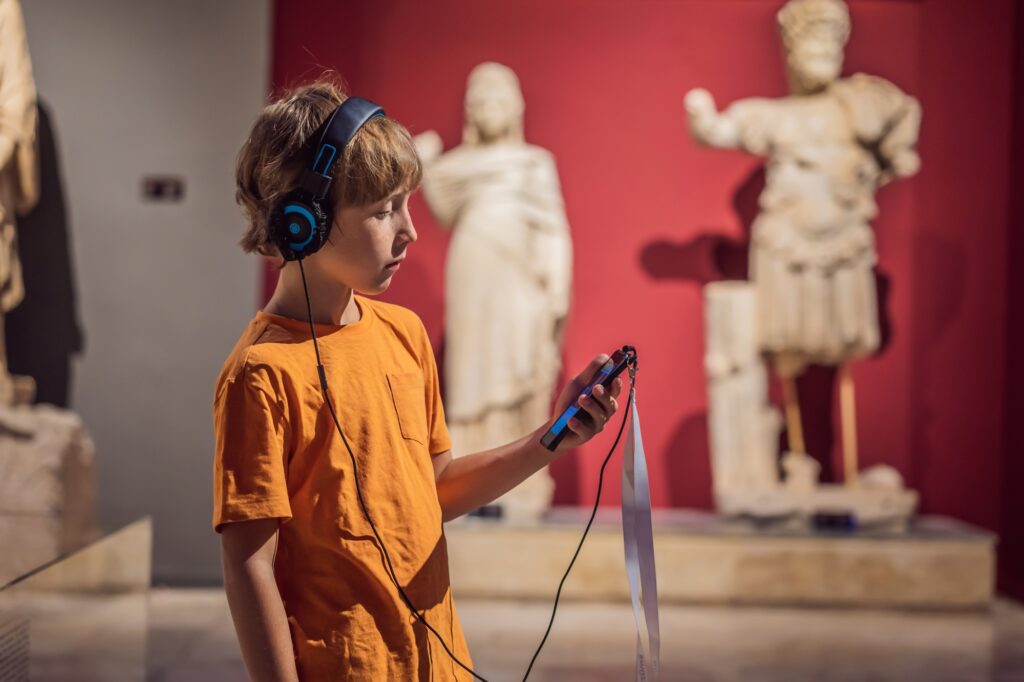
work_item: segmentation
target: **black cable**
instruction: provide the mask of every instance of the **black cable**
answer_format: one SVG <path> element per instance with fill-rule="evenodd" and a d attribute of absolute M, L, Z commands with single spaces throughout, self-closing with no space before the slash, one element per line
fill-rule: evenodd
<path fill-rule="evenodd" d="M 305 294 L 309 324 L 315 352 L 320 383 L 325 402 L 345 446 L 350 456 L 353 468 L 353 476 L 356 486 L 357 497 L 362 511 L 370 526 L 384 557 L 388 574 L 406 605 L 415 617 L 435 636 L 451 659 L 480 682 L 489 682 L 459 660 L 448 647 L 443 638 L 427 621 L 423 615 L 417 610 L 398 581 L 390 556 L 366 506 L 359 482 L 356 459 L 339 422 L 333 403 L 330 398 L 325 368 L 322 363 L 312 317 L 311 303 L 302 262 L 300 258 L 298 262 Z"/>
<path fill-rule="evenodd" d="M 631 387 L 622 421 L 616 438 L 600 468 L 598 488 L 593 509 L 583 535 L 569 564 L 558 586 L 551 616 L 547 629 L 529 664 L 523 678 L 523 682 L 527 680 L 532 668 L 552 629 L 562 589 L 579 554 L 597 513 L 603 485 L 603 478 L 606 467 L 620 440 L 632 405 L 633 392 Z"/>
<path fill-rule="evenodd" d="M 482 682 L 489 682 L 456 657 L 446 644 L 442 636 L 433 628 L 416 608 L 399 583 L 390 556 L 365 504 L 359 481 L 356 459 L 341 426 L 331 399 L 325 369 L 322 363 L 312 316 L 311 302 L 302 261 L 300 258 L 298 263 L 303 284 L 307 309 L 307 313 L 317 364 L 319 378 L 324 400 L 339 434 L 350 456 L 358 500 L 362 511 L 369 524 L 384 557 L 388 575 L 397 589 L 404 603 L 414 616 L 432 633 L 452 660 L 476 679 Z M 598 511 L 603 485 L 604 472 L 622 436 L 632 404 L 633 392 L 631 387 L 623 417 L 617 436 L 601 465 L 597 493 L 593 509 L 583 534 L 574 554 L 558 586 L 551 616 L 545 633 L 532 658 L 522 681 L 526 681 L 552 629 L 563 587 L 580 552 Z"/>

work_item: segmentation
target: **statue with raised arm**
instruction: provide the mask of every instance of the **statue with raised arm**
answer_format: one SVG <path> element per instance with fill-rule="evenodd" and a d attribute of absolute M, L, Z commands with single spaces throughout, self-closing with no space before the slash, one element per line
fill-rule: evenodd
<path fill-rule="evenodd" d="M 542 425 L 549 417 L 553 391 L 560 368 L 562 339 L 570 298 L 572 247 L 555 161 L 547 150 L 524 142 L 523 128 L 524 101 L 516 74 L 498 63 L 480 63 L 469 76 L 465 98 L 465 120 L 462 144 L 442 155 L 440 138 L 433 131 L 417 136 L 416 142 L 423 164 L 423 194 L 439 225 L 453 231 L 446 262 L 445 355 L 444 361 L 445 409 L 455 456 L 476 452 L 520 438 Z M 505 516 L 517 520 L 536 520 L 550 505 L 554 484 L 545 468 L 499 500 Z"/>
<path fill-rule="evenodd" d="M 766 158 L 766 186 L 759 199 L 760 211 L 752 226 L 750 271 L 757 295 L 757 326 L 761 349 L 784 384 L 790 449 L 798 454 L 805 451 L 793 380 L 811 363 L 840 367 L 840 390 L 846 482 L 856 482 L 856 448 L 852 383 L 847 364 L 877 350 L 880 341 L 874 270 L 876 254 L 871 222 L 877 212 L 874 192 L 888 181 L 917 173 L 920 161 L 915 149 L 922 112 L 917 101 L 883 78 L 860 74 L 840 78 L 844 47 L 850 32 L 849 12 L 842 0 L 789 0 L 777 15 L 792 93 L 784 98 L 744 98 L 719 113 L 711 95 L 704 89 L 692 89 L 684 98 L 692 133 L 699 142 L 715 147 L 740 149 Z"/>
<path fill-rule="evenodd" d="M 8 370 L 3 328 L 4 315 L 20 303 L 24 296 L 21 266 L 17 251 L 16 216 L 28 212 L 38 201 L 39 185 L 36 134 L 37 112 L 36 95 L 21 8 L 16 0 L 0 0 L 0 407 L 29 402 L 34 394 L 34 383 L 30 377 L 11 377 Z"/>

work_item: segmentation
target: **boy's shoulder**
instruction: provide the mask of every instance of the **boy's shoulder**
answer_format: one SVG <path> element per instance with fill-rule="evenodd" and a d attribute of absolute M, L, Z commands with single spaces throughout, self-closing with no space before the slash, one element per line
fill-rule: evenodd
<path fill-rule="evenodd" d="M 381 329 L 400 345 L 419 362 L 423 362 L 425 355 L 432 352 L 429 338 L 422 320 L 414 311 L 399 305 L 383 302 L 378 300 L 359 297 L 360 304 L 368 308 L 380 324 L 377 328 Z"/>
<path fill-rule="evenodd" d="M 248 324 L 235 344 L 224 363 L 216 384 L 217 394 L 228 383 L 242 380 L 275 393 L 288 376 L 316 373 L 311 361 L 310 338 L 304 322 L 289 320 L 259 312 Z M 422 321 L 415 312 L 402 306 L 364 297 L 356 297 L 365 314 L 376 318 L 371 322 L 378 333 L 391 337 L 418 359 L 430 350 L 430 342 Z"/>
<path fill-rule="evenodd" d="M 225 360 L 216 383 L 216 391 L 219 395 L 223 387 L 230 382 L 244 381 L 252 383 L 272 391 L 280 376 L 293 367 L 303 369 L 302 343 L 298 343 L 294 331 L 275 323 L 268 315 L 258 313 L 247 325 Z"/>
<path fill-rule="evenodd" d="M 358 296 L 358 300 L 360 304 L 371 309 L 378 319 L 398 333 L 417 336 L 425 332 L 423 322 L 415 312 L 408 308 L 396 304 L 388 303 L 374 299 Z"/>

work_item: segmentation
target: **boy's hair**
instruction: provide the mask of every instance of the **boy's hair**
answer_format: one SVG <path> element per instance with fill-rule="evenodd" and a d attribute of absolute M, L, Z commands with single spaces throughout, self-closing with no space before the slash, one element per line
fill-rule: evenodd
<path fill-rule="evenodd" d="M 236 167 L 236 200 L 245 210 L 250 225 L 239 243 L 246 252 L 256 252 L 268 256 L 281 256 L 270 233 L 270 217 L 274 208 L 288 192 L 298 186 L 302 173 L 312 162 L 308 138 L 348 96 L 333 82 L 323 80 L 291 90 L 262 110 L 239 154 Z M 360 206 L 380 201 L 401 187 L 411 191 L 418 188 L 422 174 L 421 164 L 410 135 L 402 125 L 388 117 L 376 117 L 365 124 L 346 147 L 335 165 L 328 199 L 337 212 L 343 206 Z"/>

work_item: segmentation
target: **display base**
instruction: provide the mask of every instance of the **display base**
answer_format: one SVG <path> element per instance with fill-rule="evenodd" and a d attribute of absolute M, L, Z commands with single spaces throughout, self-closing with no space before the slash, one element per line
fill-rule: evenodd
<path fill-rule="evenodd" d="M 994 535 L 943 516 L 912 519 L 905 531 L 861 530 L 839 533 L 724 519 L 708 512 L 681 510 L 654 510 L 654 522 L 659 594 L 662 603 L 696 603 L 948 609 L 985 609 L 991 604 L 994 588 Z M 590 510 L 578 508 L 554 508 L 540 524 L 517 525 L 481 519 L 461 519 L 446 526 L 453 591 L 460 598 L 552 599 L 580 538 Z M 562 593 L 566 599 L 629 601 L 619 510 L 611 507 L 600 511 Z"/>
<path fill-rule="evenodd" d="M 722 491 L 716 495 L 716 505 L 720 513 L 726 516 L 748 516 L 768 520 L 789 517 L 791 522 L 810 525 L 816 514 L 848 514 L 857 526 L 905 532 L 918 504 L 918 493 L 905 489 L 878 489 L 830 484 L 821 484 L 805 490 L 787 488 L 782 486 L 760 490 Z"/>

